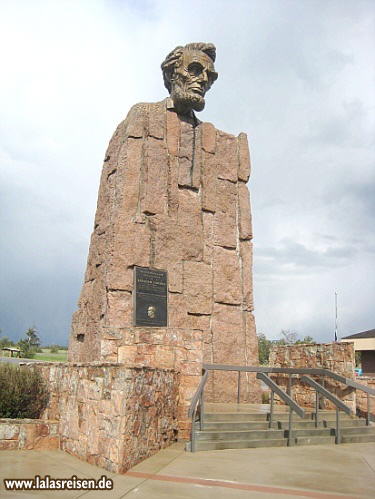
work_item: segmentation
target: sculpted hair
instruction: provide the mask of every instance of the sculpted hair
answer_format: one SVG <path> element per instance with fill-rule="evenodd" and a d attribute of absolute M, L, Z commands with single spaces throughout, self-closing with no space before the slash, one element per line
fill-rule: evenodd
<path fill-rule="evenodd" d="M 190 43 L 184 46 L 177 46 L 174 50 L 169 53 L 161 65 L 163 76 L 164 84 L 168 91 L 171 92 L 171 79 L 173 75 L 175 68 L 181 64 L 183 52 L 185 50 L 198 50 L 204 52 L 214 63 L 216 58 L 216 48 L 214 44 L 201 42 L 194 43 Z"/>

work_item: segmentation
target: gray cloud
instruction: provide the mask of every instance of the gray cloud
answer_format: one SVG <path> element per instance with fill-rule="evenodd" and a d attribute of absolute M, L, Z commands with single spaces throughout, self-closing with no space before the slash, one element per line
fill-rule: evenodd
<path fill-rule="evenodd" d="M 341 247 L 329 247 L 324 250 L 311 249 L 300 243 L 286 239 L 282 241 L 282 246 L 274 247 L 258 248 L 257 253 L 258 258 L 264 261 L 268 261 L 272 264 L 280 266 L 280 272 L 284 266 L 288 266 L 289 268 L 294 267 L 295 269 L 302 268 L 307 269 L 309 268 L 313 270 L 317 267 L 329 267 L 336 266 L 341 267 L 349 264 L 357 254 L 357 249 L 351 246 Z"/>

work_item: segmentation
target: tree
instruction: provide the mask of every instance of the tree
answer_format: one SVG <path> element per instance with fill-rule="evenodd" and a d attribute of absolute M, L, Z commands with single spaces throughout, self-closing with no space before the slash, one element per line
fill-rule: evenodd
<path fill-rule="evenodd" d="M 262 333 L 257 334 L 258 341 L 259 363 L 262 365 L 267 365 L 269 361 L 269 357 L 272 346 L 282 345 L 305 344 L 316 344 L 316 341 L 310 336 L 305 336 L 302 340 L 298 339 L 298 336 L 296 332 L 288 330 L 281 330 L 282 338 L 277 340 L 268 340 L 266 336 Z"/>
<path fill-rule="evenodd" d="M 276 340 L 276 343 L 281 345 L 302 344 L 316 344 L 316 342 L 313 337 L 312 337 L 308 335 L 301 339 L 298 338 L 298 334 L 294 331 L 288 330 L 281 330 L 281 335 L 284 337 L 279 340 Z"/>
<path fill-rule="evenodd" d="M 270 350 L 272 343 L 272 341 L 268 340 L 264 334 L 260 333 L 257 335 L 258 339 L 259 364 L 263 365 L 268 364 Z"/>
<path fill-rule="evenodd" d="M 21 351 L 21 357 L 28 358 L 33 358 L 36 352 L 40 345 L 40 339 L 37 333 L 36 327 L 33 326 L 28 329 L 25 334 L 26 338 L 22 339 L 18 342 L 18 346 Z"/>
<path fill-rule="evenodd" d="M 26 338 L 29 343 L 30 346 L 33 347 L 37 348 L 40 347 L 40 339 L 37 333 L 36 327 L 34 326 L 33 326 L 26 331 Z"/>
<path fill-rule="evenodd" d="M 302 340 L 298 340 L 294 343 L 297 344 L 316 344 L 316 342 L 313 337 L 309 336 L 305 336 Z"/>
<path fill-rule="evenodd" d="M 281 332 L 281 336 L 282 334 L 283 338 L 277 342 L 280 344 L 293 344 L 297 342 L 298 336 L 296 332 L 290 330 L 286 330 L 282 329 Z"/>

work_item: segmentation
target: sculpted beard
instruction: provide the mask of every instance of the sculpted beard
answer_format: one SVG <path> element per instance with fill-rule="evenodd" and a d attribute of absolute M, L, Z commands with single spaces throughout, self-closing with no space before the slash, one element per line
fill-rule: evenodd
<path fill-rule="evenodd" d="M 173 87 L 171 94 L 171 98 L 172 98 L 175 105 L 180 113 L 187 112 L 193 109 L 198 112 L 203 110 L 205 106 L 205 102 L 204 97 L 198 94 L 191 91 L 185 89 L 177 83 Z"/>

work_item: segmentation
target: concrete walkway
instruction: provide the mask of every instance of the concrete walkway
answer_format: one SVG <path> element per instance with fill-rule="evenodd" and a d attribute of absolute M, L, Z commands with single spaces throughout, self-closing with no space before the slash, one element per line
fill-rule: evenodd
<path fill-rule="evenodd" d="M 90 499 L 95 498 L 157 499 L 162 498 L 177 499 L 197 498 L 201 499 L 288 498 L 371 498 L 375 498 L 375 447 L 374 443 L 275 448 L 243 449 L 188 453 L 183 450 L 183 444 L 177 443 L 135 466 L 126 475 L 116 475 L 77 459 L 61 451 L 0 451 L 0 498 L 11 498 L 62 497 Z M 85 491 L 81 490 L 51 491 L 5 491 L 3 478 L 34 478 L 35 474 L 44 478 L 46 474 L 53 478 L 69 478 L 73 475 L 80 479 L 89 478 L 99 479 L 103 474 L 113 480 L 113 489 L 108 491 Z"/>

